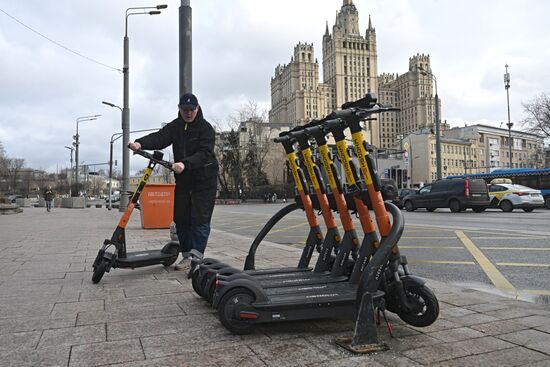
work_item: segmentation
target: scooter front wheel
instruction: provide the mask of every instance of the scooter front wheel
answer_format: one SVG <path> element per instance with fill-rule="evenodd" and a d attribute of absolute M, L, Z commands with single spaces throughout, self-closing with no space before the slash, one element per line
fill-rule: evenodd
<path fill-rule="evenodd" d="M 412 310 L 407 312 L 399 311 L 397 312 L 399 317 L 409 325 L 417 327 L 425 327 L 430 325 L 438 319 L 439 311 L 439 303 L 434 293 L 428 288 L 424 286 L 413 285 L 405 287 L 405 292 L 407 299 L 412 306 Z"/>
<path fill-rule="evenodd" d="M 100 281 L 105 273 L 107 268 L 108 268 L 109 263 L 106 259 L 101 259 L 95 267 L 94 265 L 94 269 L 92 277 L 92 282 L 96 284 Z"/>

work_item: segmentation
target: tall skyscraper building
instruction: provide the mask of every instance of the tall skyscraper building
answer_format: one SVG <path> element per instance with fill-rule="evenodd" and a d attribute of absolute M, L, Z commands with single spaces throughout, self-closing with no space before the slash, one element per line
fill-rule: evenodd
<path fill-rule="evenodd" d="M 401 109 L 397 112 L 391 112 L 380 115 L 379 120 L 380 129 L 379 133 L 380 147 L 387 148 L 398 148 L 401 138 L 413 132 L 426 127 L 434 129 L 435 117 L 435 96 L 432 85 L 430 58 L 429 55 L 417 54 L 409 59 L 409 70 L 402 75 L 386 73 L 381 74 L 378 79 L 379 101 Z M 439 100 L 440 112 L 441 117 L 441 100 Z"/>
<path fill-rule="evenodd" d="M 269 120 L 276 123 L 289 122 L 296 124 L 302 124 L 325 115 L 338 108 L 345 102 L 359 99 L 369 92 L 378 92 L 380 102 L 389 103 L 402 109 L 402 111 L 384 114 L 365 124 L 366 137 L 370 143 L 378 148 L 399 148 L 399 143 L 405 135 L 424 127 L 432 127 L 434 122 L 434 94 L 432 90 L 431 68 L 429 55 L 417 55 L 409 58 L 409 70 L 402 75 L 386 73 L 378 75 L 378 60 L 376 32 L 369 15 L 368 25 L 363 33 L 360 28 L 358 11 L 352 0 L 343 0 L 342 6 L 336 14 L 335 22 L 330 33 L 328 22 L 322 40 L 323 83 L 319 83 L 319 66 L 314 54 L 313 44 L 298 43 L 289 64 L 277 66 L 271 81 L 271 109 L 269 113 Z"/>

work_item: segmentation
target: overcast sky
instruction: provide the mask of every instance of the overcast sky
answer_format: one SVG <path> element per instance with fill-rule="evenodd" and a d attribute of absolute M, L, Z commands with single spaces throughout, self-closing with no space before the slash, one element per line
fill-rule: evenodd
<path fill-rule="evenodd" d="M 504 64 L 509 63 L 511 76 L 510 103 L 512 121 L 519 121 L 525 116 L 521 103 L 529 101 L 540 92 L 550 93 L 550 26 L 548 22 L 550 2 L 542 0 L 509 1 L 495 0 L 474 1 L 412 0 L 353 0 L 358 10 L 361 33 L 367 28 L 369 13 L 377 33 L 379 72 L 403 73 L 407 71 L 409 57 L 417 53 L 429 54 L 442 102 L 442 118 L 453 125 L 481 123 L 497 126 L 506 119 L 506 95 L 503 82 Z M 27 166 L 52 171 L 69 166 L 70 151 L 63 147 L 71 144 L 78 116 L 101 114 L 101 119 L 80 124 L 81 145 L 80 160 L 89 163 L 108 162 L 110 135 L 121 131 L 120 110 L 100 104 L 104 100 L 122 106 L 122 73 L 79 57 L 38 36 L 0 11 L 0 139 L 9 157 L 25 159 Z M 254 101 L 264 108 L 270 108 L 270 80 L 277 64 L 289 63 L 295 45 L 299 42 L 313 43 L 318 61 L 322 64 L 321 42 L 327 20 L 331 30 L 343 0 L 230 0 L 190 0 L 193 11 L 193 86 L 208 120 L 223 123 L 248 101 Z M 115 68 L 121 68 L 125 10 L 129 7 L 168 4 L 168 9 L 155 16 L 131 16 L 129 23 L 130 51 L 130 92 L 131 130 L 154 128 L 176 117 L 178 97 L 178 0 L 156 2 L 139 0 L 55 0 L 0 0 L 0 8 L 41 33 L 71 49 Z M 132 157 L 132 172 L 147 165 L 141 157 Z M 121 139 L 115 147 L 115 158 L 121 163 Z"/>

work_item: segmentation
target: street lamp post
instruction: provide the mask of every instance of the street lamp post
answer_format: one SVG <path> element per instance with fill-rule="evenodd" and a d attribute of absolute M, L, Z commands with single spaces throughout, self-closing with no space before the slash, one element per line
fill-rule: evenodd
<path fill-rule="evenodd" d="M 70 150 L 70 170 L 72 171 L 73 169 L 73 152 L 75 149 L 75 148 L 70 146 L 66 146 L 64 147 Z M 71 186 L 72 181 L 71 183 L 70 175 L 67 175 L 69 184 L 69 197 L 73 196 L 72 195 Z M 70 173 L 72 174 L 72 172 Z"/>
<path fill-rule="evenodd" d="M 127 193 L 128 189 L 129 167 L 129 153 L 127 148 L 129 141 L 130 122 L 129 99 L 129 49 L 128 26 L 128 17 L 132 15 L 157 15 L 161 13 L 159 9 L 166 9 L 168 5 L 158 5 L 153 7 L 134 7 L 126 9 L 125 18 L 125 32 L 123 44 L 123 98 L 122 121 L 122 125 L 123 139 L 122 143 L 123 147 L 123 172 L 122 189 L 120 203 L 120 209 L 127 207 L 128 199 Z M 146 11 L 146 9 L 158 9 L 151 11 Z M 137 12 L 131 12 L 135 10 Z"/>
<path fill-rule="evenodd" d="M 430 71 L 425 70 L 420 66 L 418 67 L 422 74 L 428 76 L 432 78 L 435 84 L 435 127 L 436 149 L 436 170 L 437 180 L 442 179 L 442 171 L 441 148 L 441 136 L 440 129 L 439 106 L 439 101 L 437 83 L 437 79 L 435 75 Z"/>
<path fill-rule="evenodd" d="M 510 75 L 508 71 L 509 64 L 505 64 L 506 73 L 504 75 L 504 80 L 505 88 L 507 96 L 507 112 L 508 122 L 506 125 L 508 126 L 509 134 L 509 139 L 508 143 L 509 147 L 509 168 L 512 168 L 512 146 L 511 133 L 511 129 L 513 125 L 510 120 L 510 110 L 509 97 L 510 79 Z"/>
<path fill-rule="evenodd" d="M 75 142 L 73 144 L 75 148 L 75 181 L 77 192 L 78 195 L 79 167 L 79 123 L 82 122 L 90 121 L 95 120 L 102 115 L 90 115 L 88 116 L 82 116 L 77 118 L 76 121 L 76 134 L 74 137 Z"/>

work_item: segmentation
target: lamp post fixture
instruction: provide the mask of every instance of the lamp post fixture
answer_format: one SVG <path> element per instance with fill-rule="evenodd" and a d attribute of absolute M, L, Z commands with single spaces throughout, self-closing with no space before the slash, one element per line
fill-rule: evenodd
<path fill-rule="evenodd" d="M 424 70 L 420 65 L 418 68 L 422 74 L 428 76 L 434 80 L 435 86 L 435 127 L 436 149 L 436 175 L 437 180 L 442 179 L 442 171 L 441 148 L 441 136 L 440 129 L 439 106 L 439 101 L 437 85 L 437 79 L 435 75 L 430 71 Z"/>
<path fill-rule="evenodd" d="M 504 75 L 504 81 L 507 98 L 507 113 L 508 121 L 506 125 L 507 125 L 509 132 L 509 139 L 508 143 L 509 147 L 509 168 L 512 168 L 512 146 L 511 133 L 511 129 L 513 125 L 510 120 L 510 110 L 509 97 L 510 79 L 510 75 L 508 71 L 509 64 L 505 64 L 506 73 Z"/>
<path fill-rule="evenodd" d="M 160 9 L 166 9 L 168 5 L 159 5 L 151 7 L 135 7 L 127 8 L 125 14 L 125 33 L 123 43 L 123 98 L 122 121 L 122 133 L 123 139 L 122 143 L 123 147 L 123 172 L 122 189 L 120 203 L 121 209 L 126 207 L 128 203 L 128 198 L 127 193 L 128 189 L 129 167 L 129 153 L 127 148 L 129 141 L 130 122 L 129 99 L 129 49 L 128 26 L 128 17 L 132 15 L 157 15 L 161 13 Z M 158 10 L 147 11 L 147 9 L 156 9 Z"/>
<path fill-rule="evenodd" d="M 73 165 L 73 152 L 75 149 L 74 147 L 70 146 L 66 146 L 64 147 L 70 150 L 70 167 L 71 173 L 72 175 Z M 69 196 L 70 198 L 72 194 L 71 187 L 71 180 L 70 175 L 67 175 L 69 184 Z"/>
<path fill-rule="evenodd" d="M 77 192 L 78 195 L 79 168 L 79 131 L 79 123 L 89 121 L 95 120 L 102 115 L 90 115 L 88 116 L 82 116 L 77 118 L 76 121 L 76 135 L 74 136 L 74 140 L 75 140 L 73 144 L 75 148 L 75 181 Z"/>

